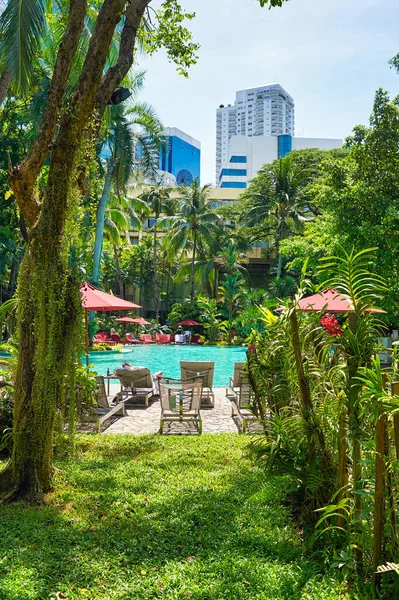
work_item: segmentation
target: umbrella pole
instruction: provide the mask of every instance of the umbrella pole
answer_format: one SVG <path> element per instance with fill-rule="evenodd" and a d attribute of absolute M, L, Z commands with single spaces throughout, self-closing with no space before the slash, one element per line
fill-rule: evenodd
<path fill-rule="evenodd" d="M 89 311 L 85 310 L 85 328 L 86 348 L 86 366 L 90 365 L 89 364 L 89 340 L 88 321 L 88 312 Z"/>

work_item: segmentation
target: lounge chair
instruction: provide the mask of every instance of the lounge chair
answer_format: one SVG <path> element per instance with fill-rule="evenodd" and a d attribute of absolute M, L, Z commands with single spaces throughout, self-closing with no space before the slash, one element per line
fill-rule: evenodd
<path fill-rule="evenodd" d="M 97 376 L 96 378 L 98 385 L 98 403 L 96 424 L 97 426 L 97 432 L 100 433 L 102 424 L 112 416 L 120 411 L 123 417 L 125 415 L 125 400 L 121 400 L 117 395 L 110 403 L 106 392 L 105 381 L 103 376 Z"/>
<path fill-rule="evenodd" d="M 110 345 L 115 345 L 116 342 L 111 339 L 106 332 L 98 332 L 100 333 L 96 333 L 93 337 L 93 342 L 96 343 L 104 343 Z"/>
<path fill-rule="evenodd" d="M 203 382 L 202 378 L 197 378 L 190 380 L 181 380 L 161 377 L 158 382 L 161 407 L 160 434 L 163 434 L 164 422 L 193 422 L 197 428 L 200 435 L 202 432 L 202 422 L 200 410 Z"/>
<path fill-rule="evenodd" d="M 126 333 L 125 338 L 127 343 L 130 344 L 139 344 L 140 342 L 140 340 L 138 340 L 134 337 L 132 333 Z"/>
<path fill-rule="evenodd" d="M 115 374 L 119 380 L 122 386 L 122 391 L 118 394 L 125 402 L 129 403 L 138 398 L 143 398 L 145 406 L 148 407 L 149 399 L 158 395 L 157 382 L 160 373 L 158 373 L 152 377 L 149 369 L 142 367 L 135 367 L 137 368 L 124 369 L 120 368 L 115 370 Z"/>
<path fill-rule="evenodd" d="M 121 344 L 123 345 L 128 342 L 121 339 L 118 334 L 112 334 L 111 336 L 111 340 L 117 344 Z"/>
<path fill-rule="evenodd" d="M 209 398 L 211 399 L 211 407 L 213 408 L 215 404 L 215 396 L 212 388 L 213 384 L 214 370 L 214 361 L 180 361 L 181 376 L 182 380 L 190 380 L 199 376 L 203 378 L 203 390 L 202 399 Z M 206 402 L 202 406 L 209 406 Z"/>
<path fill-rule="evenodd" d="M 168 344 L 174 341 L 174 336 L 171 334 L 156 334 L 155 337 L 157 342 L 163 344 Z"/>
<path fill-rule="evenodd" d="M 151 334 L 140 334 L 140 340 L 146 344 L 152 344 L 156 342 L 152 339 L 152 338 Z"/>
<path fill-rule="evenodd" d="M 253 411 L 251 407 L 253 399 L 253 391 L 247 375 L 243 372 L 246 364 L 245 362 L 234 363 L 234 376 L 229 378 L 229 385 L 226 389 L 226 396 L 230 397 L 232 404 L 232 417 L 237 417 L 241 424 L 243 433 L 246 433 L 247 429 L 247 423 L 256 421 L 258 417 Z"/>

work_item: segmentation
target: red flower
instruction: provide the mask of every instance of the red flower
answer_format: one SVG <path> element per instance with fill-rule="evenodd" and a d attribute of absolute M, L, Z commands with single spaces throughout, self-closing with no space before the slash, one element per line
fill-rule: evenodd
<path fill-rule="evenodd" d="M 337 335 L 342 335 L 342 331 L 340 326 L 335 316 L 328 313 L 327 313 L 321 317 L 320 321 L 321 323 L 325 328 L 329 334 L 334 336 Z"/>

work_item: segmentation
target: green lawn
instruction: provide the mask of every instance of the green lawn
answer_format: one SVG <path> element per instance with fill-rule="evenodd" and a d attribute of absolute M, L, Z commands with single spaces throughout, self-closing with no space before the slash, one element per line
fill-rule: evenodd
<path fill-rule="evenodd" d="M 204 600 L 223 599 L 335 600 L 352 597 L 339 592 L 339 585 L 319 572 L 317 566 L 304 557 L 300 538 L 280 501 L 284 492 L 282 480 L 265 481 L 264 475 L 247 458 L 248 437 L 226 434 L 181 437 L 82 436 L 77 439 L 78 457 L 75 463 L 60 461 L 55 490 L 44 507 L 30 508 L 21 505 L 0 506 L 0 600 L 89 599 L 147 600 L 155 598 Z"/>

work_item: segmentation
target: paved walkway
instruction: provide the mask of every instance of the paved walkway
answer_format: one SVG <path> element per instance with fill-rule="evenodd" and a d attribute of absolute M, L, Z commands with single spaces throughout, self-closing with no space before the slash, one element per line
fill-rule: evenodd
<path fill-rule="evenodd" d="M 103 433 L 130 433 L 135 435 L 150 434 L 154 434 L 159 432 L 160 422 L 160 404 L 159 400 L 150 401 L 149 407 L 140 406 L 127 408 L 125 417 L 119 418 L 106 427 L 107 423 L 105 423 Z M 240 425 L 237 419 L 233 419 L 231 415 L 231 402 L 226 396 L 226 392 L 225 388 L 214 388 L 215 396 L 215 408 L 201 408 L 201 414 L 203 421 L 203 433 L 212 433 L 233 432 L 237 433 L 240 429 Z M 181 433 L 188 434 L 193 433 L 198 434 L 194 424 L 188 423 L 174 423 L 165 424 L 164 429 L 164 434 L 172 434 Z M 111 387 L 111 393 L 116 393 L 120 388 L 114 384 Z"/>

